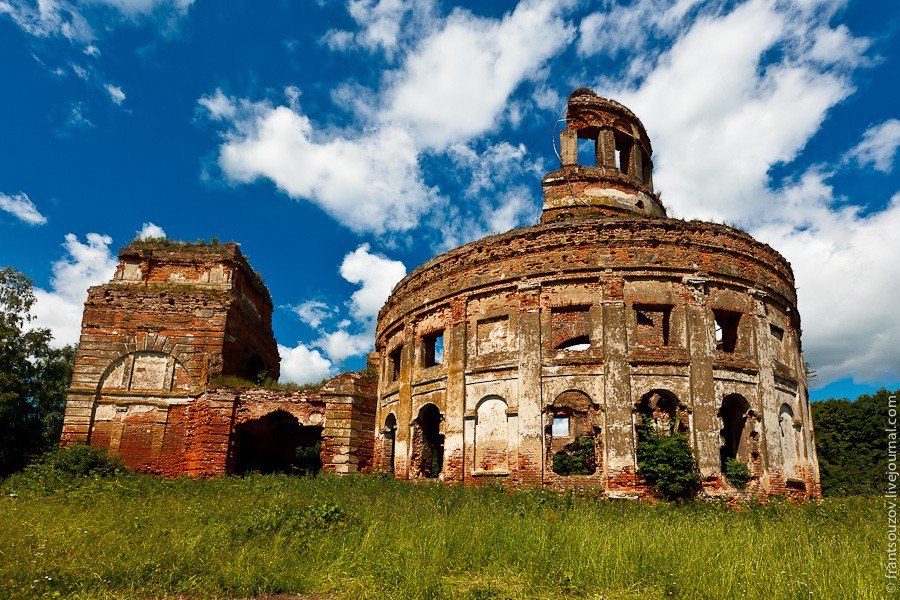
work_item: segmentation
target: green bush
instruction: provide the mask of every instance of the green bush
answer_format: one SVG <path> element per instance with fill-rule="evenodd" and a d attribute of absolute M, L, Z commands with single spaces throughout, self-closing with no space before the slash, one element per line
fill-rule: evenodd
<path fill-rule="evenodd" d="M 637 456 L 639 473 L 664 498 L 670 500 L 686 499 L 695 495 L 700 486 L 696 463 L 691 447 L 685 435 L 675 432 L 658 432 L 644 426 L 638 429 L 638 439 Z"/>
<path fill-rule="evenodd" d="M 317 442 L 312 446 L 297 446 L 296 453 L 295 469 L 297 474 L 314 476 L 318 474 L 322 467 L 321 454 L 321 442 Z"/>
<path fill-rule="evenodd" d="M 49 493 L 76 487 L 85 482 L 124 474 L 128 471 L 117 457 L 110 457 L 105 451 L 86 445 L 79 444 L 66 447 L 58 447 L 37 458 L 22 471 L 8 478 L 3 486 L 11 492 L 30 492 Z"/>
<path fill-rule="evenodd" d="M 724 468 L 724 474 L 727 480 L 739 490 L 745 489 L 751 477 L 751 473 L 746 463 L 735 458 L 728 458 L 725 463 Z"/>
<path fill-rule="evenodd" d="M 562 476 L 579 475 L 588 475 L 595 472 L 595 443 L 593 438 L 588 436 L 577 437 L 577 438 L 553 456 L 552 468 L 555 473 Z"/>

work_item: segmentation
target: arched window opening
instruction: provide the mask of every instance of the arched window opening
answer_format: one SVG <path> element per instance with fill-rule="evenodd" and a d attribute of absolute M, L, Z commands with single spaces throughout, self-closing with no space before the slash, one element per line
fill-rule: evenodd
<path fill-rule="evenodd" d="M 583 392 L 572 390 L 561 393 L 548 408 L 548 420 L 546 434 L 548 459 L 554 473 L 561 476 L 580 475 L 591 475 L 597 471 L 599 451 L 598 446 L 600 427 L 595 425 L 595 416 L 597 412 L 589 396 Z"/>
<path fill-rule="evenodd" d="M 316 475 L 322 468 L 321 454 L 322 426 L 302 426 L 296 417 L 283 410 L 277 410 L 262 417 L 239 424 L 235 429 L 233 455 L 234 472 L 240 474 L 252 472 L 271 473 L 287 473 Z"/>
<path fill-rule="evenodd" d="M 733 353 L 737 347 L 738 341 L 739 324 L 741 317 L 741 313 L 732 311 L 715 309 L 713 311 L 715 326 L 715 341 L 717 350 L 728 353 Z"/>
<path fill-rule="evenodd" d="M 384 429 L 382 430 L 384 447 L 383 458 L 384 466 L 389 472 L 394 473 L 395 469 L 396 443 L 396 438 L 397 422 L 396 417 L 393 413 L 389 413 L 385 420 Z"/>
<path fill-rule="evenodd" d="M 725 473 L 727 461 L 735 459 L 746 462 L 751 458 L 751 435 L 755 427 L 756 419 L 755 414 L 750 408 L 748 401 L 742 396 L 738 394 L 731 394 L 724 398 L 719 413 L 722 425 L 720 432 L 722 440 L 722 445 L 720 449 L 721 467 Z"/>
<path fill-rule="evenodd" d="M 635 408 L 637 419 L 637 426 L 646 428 L 656 433 L 686 433 L 689 428 L 686 407 L 679 403 L 675 395 L 665 390 L 653 390 L 641 397 Z"/>
<path fill-rule="evenodd" d="M 443 418 L 437 406 L 429 403 L 423 406 L 419 411 L 418 415 L 414 421 L 412 447 L 412 456 L 411 460 L 414 471 L 413 475 L 428 478 L 438 478 L 443 468 L 444 435 L 440 433 L 440 424 Z"/>
<path fill-rule="evenodd" d="M 631 163 L 631 159 L 634 146 L 634 142 L 631 137 L 616 130 L 615 135 L 615 161 L 616 169 L 623 174 L 632 174 Z"/>

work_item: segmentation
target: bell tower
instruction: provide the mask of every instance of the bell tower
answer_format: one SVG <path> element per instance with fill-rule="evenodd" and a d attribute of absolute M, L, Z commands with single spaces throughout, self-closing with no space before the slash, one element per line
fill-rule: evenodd
<path fill-rule="evenodd" d="M 645 130 L 639 119 L 627 108 L 617 102 L 599 97 L 589 88 L 578 88 L 571 93 L 568 99 L 565 128 L 560 132 L 561 168 L 546 175 L 542 181 L 544 200 L 542 222 L 547 223 L 566 219 L 614 216 L 666 216 L 665 208 L 653 190 L 652 175 L 652 148 Z M 586 146 L 590 146 L 590 152 L 584 152 Z"/>

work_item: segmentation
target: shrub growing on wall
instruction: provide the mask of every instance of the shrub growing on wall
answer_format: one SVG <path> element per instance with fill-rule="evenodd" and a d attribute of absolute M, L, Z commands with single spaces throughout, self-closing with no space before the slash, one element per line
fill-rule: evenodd
<path fill-rule="evenodd" d="M 691 498 L 699 489 L 699 480 L 695 458 L 687 438 L 684 434 L 673 431 L 657 431 L 645 425 L 638 428 L 638 440 L 637 455 L 639 474 L 663 497 L 669 500 Z"/>
<path fill-rule="evenodd" d="M 596 470 L 595 459 L 595 443 L 593 438 L 588 436 L 577 437 L 577 438 L 562 450 L 554 454 L 552 468 L 555 473 L 562 476 L 577 475 L 590 475 Z"/>
<path fill-rule="evenodd" d="M 750 470 L 744 462 L 735 458 L 729 458 L 725 463 L 724 474 L 727 480 L 739 490 L 743 490 L 746 486 L 751 476 Z"/>

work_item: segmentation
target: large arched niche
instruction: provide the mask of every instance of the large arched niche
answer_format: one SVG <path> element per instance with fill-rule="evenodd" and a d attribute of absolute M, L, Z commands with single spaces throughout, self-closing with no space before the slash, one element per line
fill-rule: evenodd
<path fill-rule="evenodd" d="M 509 473 L 509 430 L 507 409 L 508 405 L 502 397 L 495 395 L 489 395 L 480 400 L 476 408 L 475 431 L 475 471 L 480 472 Z"/>
<path fill-rule="evenodd" d="M 415 478 L 438 478 L 443 470 L 444 444 L 444 435 L 441 430 L 441 423 L 444 418 L 436 404 L 430 402 L 421 406 L 412 424 L 412 446 L 410 475 Z"/>
<path fill-rule="evenodd" d="M 724 397 L 718 413 L 722 427 L 720 433 L 722 444 L 720 450 L 721 468 L 724 473 L 727 461 L 735 459 L 745 463 L 756 459 L 755 453 L 758 434 L 755 429 L 757 420 L 755 411 L 752 410 L 749 403 L 743 395 L 732 393 Z"/>
<path fill-rule="evenodd" d="M 602 454 L 600 428 L 596 422 L 598 413 L 595 404 L 587 394 L 579 390 L 566 390 L 558 395 L 552 404 L 547 407 L 547 419 L 545 433 L 547 460 L 554 474 L 561 476 L 580 475 L 593 475 L 597 470 Z"/>
<path fill-rule="evenodd" d="M 798 439 L 793 408 L 787 403 L 783 403 L 779 409 L 779 425 L 780 443 L 783 460 L 784 474 L 785 478 L 797 478 L 799 475 L 799 460 Z"/>
<path fill-rule="evenodd" d="M 646 428 L 661 433 L 685 433 L 689 431 L 689 420 L 686 406 L 679 401 L 677 396 L 672 391 L 661 389 L 653 389 L 642 395 L 634 405 L 635 423 L 636 428 Z"/>
<path fill-rule="evenodd" d="M 181 392 L 190 392 L 193 388 L 191 378 L 181 361 L 172 354 L 156 350 L 136 350 L 120 356 L 108 366 L 100 380 L 98 387 L 99 393 L 112 392 L 162 392 L 166 393 Z"/>

